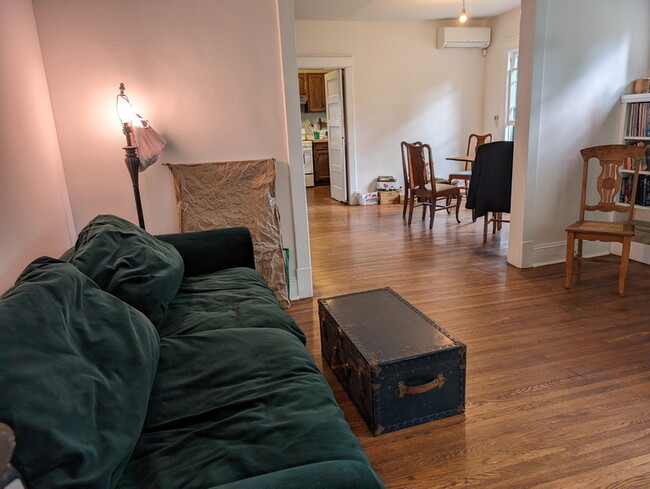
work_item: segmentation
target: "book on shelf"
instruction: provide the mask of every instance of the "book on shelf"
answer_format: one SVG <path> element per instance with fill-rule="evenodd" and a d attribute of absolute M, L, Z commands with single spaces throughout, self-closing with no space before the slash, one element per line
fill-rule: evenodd
<path fill-rule="evenodd" d="M 650 175 L 642 174 L 644 175 L 639 175 L 635 200 L 635 205 L 650 206 Z M 622 181 L 621 189 L 619 197 L 619 202 L 624 203 L 630 203 L 633 181 L 633 175 L 624 175 Z"/>
<path fill-rule="evenodd" d="M 631 138 L 640 137 L 650 137 L 650 102 L 638 102 L 630 104 L 627 128 L 627 137 Z"/>

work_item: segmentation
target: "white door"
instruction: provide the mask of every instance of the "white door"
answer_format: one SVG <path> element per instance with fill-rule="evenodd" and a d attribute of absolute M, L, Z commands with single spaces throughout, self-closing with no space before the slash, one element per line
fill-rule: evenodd
<path fill-rule="evenodd" d="M 330 185 L 331 197 L 341 202 L 347 202 L 347 183 L 346 160 L 344 116 L 343 95 L 342 70 L 338 69 L 325 74 L 326 111 L 328 130 L 328 138 Z"/>

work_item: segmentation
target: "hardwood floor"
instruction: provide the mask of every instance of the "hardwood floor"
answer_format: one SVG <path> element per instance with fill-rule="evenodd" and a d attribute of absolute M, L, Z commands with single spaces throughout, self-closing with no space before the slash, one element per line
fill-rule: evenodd
<path fill-rule="evenodd" d="M 482 222 L 472 223 L 469 211 L 463 209 L 459 225 L 451 214 L 437 213 L 432 231 L 417 211 L 410 228 L 403 224 L 400 205 L 346 206 L 327 198 L 327 186 L 308 190 L 314 288 L 314 298 L 294 302 L 289 312 L 308 336 L 308 348 L 324 372 L 348 420 L 379 476 L 389 489 L 492 488 L 650 488 L 650 266 L 630 262 L 625 297 L 619 297 L 617 289 L 617 267 L 588 263 L 570 290 L 563 289 L 564 264 L 521 270 L 506 264 L 508 226 L 482 246 Z M 466 413 L 374 438 L 320 354 L 316 298 L 388 286 L 468 345 Z"/>

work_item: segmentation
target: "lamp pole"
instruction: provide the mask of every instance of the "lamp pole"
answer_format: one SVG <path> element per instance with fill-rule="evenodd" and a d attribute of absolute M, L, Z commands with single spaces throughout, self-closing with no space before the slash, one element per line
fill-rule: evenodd
<path fill-rule="evenodd" d="M 140 162 L 137 153 L 137 146 L 133 146 L 133 135 L 132 116 L 130 104 L 124 92 L 125 88 L 122 82 L 119 87 L 120 91 L 117 100 L 118 114 L 122 123 L 127 145 L 123 148 L 125 152 L 125 163 L 131 179 L 132 183 L 139 225 L 143 230 L 145 227 L 139 187 L 139 170 Z"/>
<path fill-rule="evenodd" d="M 139 188 L 139 159 L 137 153 L 137 147 L 132 145 L 131 138 L 132 128 L 130 124 L 124 124 L 124 130 L 127 140 L 127 146 L 123 147 L 125 151 L 125 163 L 131 179 L 132 183 L 138 219 L 139 225 L 142 229 L 145 229 L 145 225 Z"/>

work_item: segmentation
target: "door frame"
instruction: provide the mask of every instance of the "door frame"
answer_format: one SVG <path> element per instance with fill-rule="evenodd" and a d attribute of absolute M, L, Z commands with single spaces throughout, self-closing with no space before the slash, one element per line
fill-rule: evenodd
<path fill-rule="evenodd" d="M 331 69 L 329 70 L 341 69 L 343 73 L 344 107 L 344 118 L 346 126 L 345 142 L 346 146 L 347 186 L 347 202 L 351 205 L 353 195 L 357 187 L 356 143 L 355 136 L 354 111 L 354 86 L 353 79 L 354 73 L 352 56 L 332 56 L 314 55 L 312 56 L 297 56 L 297 66 L 299 70 L 312 69 Z"/>

